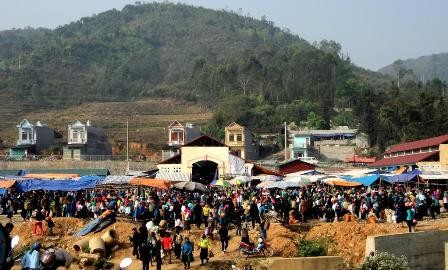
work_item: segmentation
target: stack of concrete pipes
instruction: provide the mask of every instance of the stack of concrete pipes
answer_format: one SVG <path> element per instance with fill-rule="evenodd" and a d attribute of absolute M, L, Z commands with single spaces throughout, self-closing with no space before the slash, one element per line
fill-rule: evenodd
<path fill-rule="evenodd" d="M 88 248 L 91 254 L 98 254 L 102 256 L 106 253 L 106 251 L 113 248 L 118 244 L 119 236 L 116 230 L 110 229 L 105 232 L 101 237 L 96 236 L 94 237 L 86 237 L 74 243 L 73 248 L 76 251 L 83 251 Z"/>

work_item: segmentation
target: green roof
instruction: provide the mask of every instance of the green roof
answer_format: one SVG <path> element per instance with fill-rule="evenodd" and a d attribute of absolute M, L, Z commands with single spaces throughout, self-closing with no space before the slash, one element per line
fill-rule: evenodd
<path fill-rule="evenodd" d="M 19 174 L 20 170 L 0 170 L 0 174 L 1 176 L 5 176 L 18 175 L 18 172 Z"/>
<path fill-rule="evenodd" d="M 55 174 L 79 174 L 80 176 L 91 175 L 105 176 L 110 175 L 110 171 L 107 169 L 31 169 L 29 170 L 25 170 L 27 173 L 40 174 L 50 173 Z M 0 175 L 19 175 L 20 170 L 0 170 Z"/>

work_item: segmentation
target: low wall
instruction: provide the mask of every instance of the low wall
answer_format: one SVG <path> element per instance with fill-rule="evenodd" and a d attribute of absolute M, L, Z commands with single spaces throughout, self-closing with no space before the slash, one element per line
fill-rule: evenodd
<path fill-rule="evenodd" d="M 104 168 L 109 169 L 112 175 L 122 175 L 126 173 L 127 167 L 127 161 L 114 161 L 110 160 L 100 161 L 77 161 L 57 160 L 54 161 L 0 161 L 0 170 L 16 170 L 25 169 L 25 170 L 38 169 L 100 169 Z M 129 170 L 142 171 L 156 169 L 156 162 L 146 161 L 138 162 L 134 161 L 130 161 L 129 166 Z"/>
<path fill-rule="evenodd" d="M 320 257 L 308 257 L 286 258 L 277 258 L 269 259 L 265 266 L 267 269 L 284 270 L 335 270 L 339 269 L 343 262 L 342 257 L 338 256 L 322 256 Z"/>
<path fill-rule="evenodd" d="M 399 256 L 404 255 L 407 259 L 411 269 L 431 269 L 436 270 L 441 269 L 445 269 L 445 244 L 448 240 L 448 230 L 440 230 L 436 231 L 430 231 L 410 233 L 376 236 L 367 236 L 365 256 L 369 256 L 370 252 L 381 251 L 385 251 Z"/>

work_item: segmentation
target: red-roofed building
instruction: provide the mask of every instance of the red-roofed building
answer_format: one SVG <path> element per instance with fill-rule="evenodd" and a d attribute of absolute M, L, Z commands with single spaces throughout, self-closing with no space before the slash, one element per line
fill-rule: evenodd
<path fill-rule="evenodd" d="M 376 157 L 364 157 L 356 155 L 350 155 L 346 157 L 345 162 L 348 163 L 364 164 L 368 164 L 373 163 L 376 161 Z"/>
<path fill-rule="evenodd" d="M 448 142 L 448 135 L 441 135 L 443 136 L 434 137 L 426 139 L 404 143 L 392 146 L 384 152 L 382 159 L 370 164 L 371 167 L 378 167 L 401 166 L 407 166 L 416 167 L 417 163 L 426 162 L 440 162 L 440 151 L 446 151 L 446 147 L 441 147 Z"/>

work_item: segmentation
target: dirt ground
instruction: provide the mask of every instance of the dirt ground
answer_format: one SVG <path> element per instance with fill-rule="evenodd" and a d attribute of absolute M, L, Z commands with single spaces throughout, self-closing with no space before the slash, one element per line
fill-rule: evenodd
<path fill-rule="evenodd" d="M 361 222 L 340 222 L 330 223 L 314 222 L 305 224 L 285 227 L 280 224 L 273 223 L 268 231 L 268 242 L 274 250 L 274 256 L 283 257 L 294 257 L 297 251 L 297 244 L 300 239 L 325 239 L 329 244 L 329 255 L 341 255 L 347 265 L 357 265 L 364 259 L 366 236 L 407 232 L 407 227 L 389 223 L 366 224 Z M 87 267 L 79 267 L 79 254 L 74 251 L 72 245 L 81 238 L 74 237 L 73 233 L 83 227 L 86 222 L 82 220 L 73 218 L 54 218 L 55 223 L 54 236 L 32 236 L 33 223 L 29 222 L 24 222 L 18 217 L 14 217 L 15 227 L 11 235 L 20 235 L 20 242 L 17 251 L 23 250 L 34 242 L 39 241 L 43 243 L 44 247 L 54 247 L 63 248 L 70 252 L 75 261 L 69 269 L 94 269 Z M 248 264 L 256 266 L 266 258 L 242 258 L 239 254 L 238 249 L 240 237 L 235 235 L 235 230 L 228 232 L 231 236 L 226 254 L 221 252 L 218 237 L 214 238 L 212 249 L 215 255 L 207 265 L 200 267 L 199 250 L 194 251 L 195 260 L 192 264 L 192 269 L 231 269 L 231 265 L 234 264 L 241 268 Z M 133 261 L 132 265 L 126 269 L 135 270 L 142 269 L 141 262 L 132 256 L 132 248 L 128 240 L 132 230 L 137 224 L 126 219 L 120 219 L 109 227 L 117 230 L 119 237 L 119 249 L 109 255 L 106 259 L 114 264 L 115 270 L 123 258 L 130 257 Z M 417 226 L 417 231 L 439 229 L 448 229 L 448 217 L 439 219 L 421 221 Z M 183 269 L 183 265 L 179 260 L 173 259 L 171 264 L 164 264 L 161 269 Z M 203 230 L 193 228 L 189 236 L 194 243 L 198 242 L 199 236 Z M 257 230 L 250 230 L 251 239 L 256 239 L 258 234 Z M 0 222 L 6 223 L 5 216 L 0 216 Z M 89 238 L 96 234 L 88 234 Z M 103 232 L 96 233 L 99 237 Z"/>

